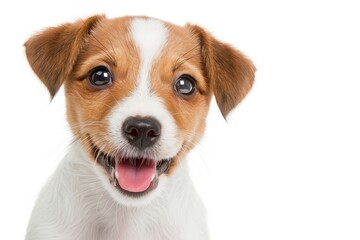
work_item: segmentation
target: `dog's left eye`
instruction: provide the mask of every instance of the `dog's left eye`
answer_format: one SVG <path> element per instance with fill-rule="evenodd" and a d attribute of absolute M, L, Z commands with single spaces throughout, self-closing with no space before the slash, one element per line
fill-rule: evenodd
<path fill-rule="evenodd" d="M 99 88 L 103 88 L 107 86 L 112 84 L 112 77 L 111 73 L 107 68 L 103 66 L 99 66 L 91 70 L 89 73 L 88 79 L 90 84 L 94 87 Z"/>
<path fill-rule="evenodd" d="M 175 81 L 175 85 L 174 87 L 176 92 L 184 96 L 190 96 L 194 94 L 196 89 L 196 83 L 194 79 L 190 76 L 185 74 L 186 75 L 182 75 Z"/>

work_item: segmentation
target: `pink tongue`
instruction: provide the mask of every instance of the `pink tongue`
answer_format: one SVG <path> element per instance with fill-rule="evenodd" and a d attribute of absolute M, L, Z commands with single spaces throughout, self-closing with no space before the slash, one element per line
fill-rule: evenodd
<path fill-rule="evenodd" d="M 122 189 L 131 192 L 142 192 L 149 188 L 152 180 L 153 175 L 155 175 L 156 168 L 155 163 L 138 165 L 139 164 L 133 165 L 128 162 L 123 162 L 116 164 L 116 176 L 118 183 Z"/>

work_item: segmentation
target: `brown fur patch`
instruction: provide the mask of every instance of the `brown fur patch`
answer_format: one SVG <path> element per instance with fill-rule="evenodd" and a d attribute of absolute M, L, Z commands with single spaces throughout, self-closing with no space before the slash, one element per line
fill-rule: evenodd
<path fill-rule="evenodd" d="M 203 64 L 210 81 L 212 90 L 214 94 L 218 105 L 223 116 L 226 117 L 231 110 L 236 106 L 237 106 L 250 90 L 254 81 L 256 69 L 252 62 L 236 49 L 227 44 L 220 42 L 199 26 L 193 25 L 188 25 L 188 27 L 198 39 L 201 46 L 201 52 Z"/>
<path fill-rule="evenodd" d="M 171 24 L 167 24 L 168 32 L 168 40 L 159 58 L 154 63 L 153 69 L 151 74 L 152 78 L 151 87 L 164 101 L 166 107 L 174 119 L 178 128 L 178 137 L 183 142 L 181 151 L 175 159 L 170 167 L 169 173 L 170 175 L 181 159 L 195 146 L 202 137 L 205 127 L 205 122 L 212 94 L 208 83 L 203 73 L 203 68 L 201 63 L 200 46 L 197 40 L 189 30 Z M 174 89 L 175 80 L 183 74 L 187 74 L 193 77 L 197 83 L 197 91 L 194 96 L 188 98 L 184 98 L 176 93 Z"/>
<path fill-rule="evenodd" d="M 67 79 L 72 69 L 72 67 L 78 56 L 78 55 L 91 31 L 96 25 L 100 21 L 105 17 L 102 16 L 94 16 L 85 20 L 81 20 L 71 24 L 70 23 L 62 25 L 58 27 L 49 28 L 39 34 L 32 37 L 24 44 L 26 49 L 26 55 L 33 70 L 49 90 L 51 97 L 53 97 L 59 89 L 65 79 Z"/>
<path fill-rule="evenodd" d="M 96 16 L 77 22 L 47 29 L 41 33 L 29 39 L 25 44 L 27 57 L 31 66 L 40 79 L 47 87 L 53 98 L 63 82 L 65 87 L 68 121 L 75 136 L 80 139 L 85 149 L 89 150 L 89 144 L 86 134 L 90 133 L 93 141 L 105 151 L 114 151 L 114 146 L 108 146 L 107 121 L 106 117 L 116 103 L 131 93 L 134 88 L 139 68 L 140 62 L 136 47 L 129 34 L 128 23 L 130 19 L 128 17 L 109 20 L 102 16 Z M 87 81 L 89 71 L 98 66 L 105 66 L 111 71 L 114 85 L 101 91 L 93 89 Z"/>
<path fill-rule="evenodd" d="M 79 56 L 79 60 L 74 67 L 74 72 L 71 80 L 65 82 L 68 119 L 74 133 L 80 138 L 86 134 L 90 134 L 95 144 L 106 152 L 112 152 L 116 150 L 116 146 L 109 146 L 108 133 L 108 125 L 107 116 L 116 104 L 131 93 L 135 86 L 140 64 L 138 53 L 136 47 L 132 41 L 128 28 L 129 18 L 116 19 L 103 21 L 98 28 L 94 29 L 92 34 L 88 40 L 87 45 Z M 113 80 L 112 86 L 102 90 L 94 90 L 87 80 L 89 71 L 98 66 L 105 66 L 111 71 Z"/>
<path fill-rule="evenodd" d="M 169 175 L 175 169 L 179 161 L 184 158 L 189 151 L 198 143 L 204 133 L 206 118 L 212 94 L 214 94 L 218 105 L 223 116 L 226 117 L 231 110 L 241 102 L 251 88 L 254 78 L 255 68 L 251 61 L 238 51 L 227 44 L 219 42 L 203 29 L 197 26 L 188 25 L 183 28 L 179 28 L 175 26 L 170 26 L 170 37 L 162 58 L 167 59 L 157 65 L 163 66 L 174 63 L 170 59 L 182 52 L 187 53 L 181 56 L 187 64 L 183 64 L 179 67 L 175 65 L 177 70 L 183 73 L 187 73 L 195 77 L 201 89 L 206 89 L 188 101 L 179 99 L 168 93 L 159 91 L 164 98 L 167 99 L 166 104 L 167 108 L 174 117 L 179 128 L 181 137 L 183 137 L 183 144 L 181 150 L 176 157 L 170 168 Z M 164 72 L 155 74 L 155 76 L 164 75 L 166 79 L 171 78 L 171 75 L 166 76 Z M 187 39 L 189 42 L 182 41 L 178 43 L 179 39 Z M 171 52 L 168 57 L 167 52 Z"/>

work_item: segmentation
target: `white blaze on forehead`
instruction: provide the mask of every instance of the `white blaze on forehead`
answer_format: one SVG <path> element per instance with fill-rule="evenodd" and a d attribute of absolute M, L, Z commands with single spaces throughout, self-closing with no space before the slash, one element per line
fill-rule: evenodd
<path fill-rule="evenodd" d="M 158 120 L 161 125 L 161 137 L 152 149 L 152 158 L 157 160 L 170 158 L 175 156 L 181 148 L 181 143 L 177 136 L 177 127 L 175 121 L 165 105 L 166 99 L 163 99 L 154 92 L 151 91 L 151 73 L 154 62 L 159 57 L 164 45 L 165 45 L 168 37 L 168 32 L 162 21 L 152 19 L 136 18 L 130 24 L 130 30 L 132 39 L 136 45 L 141 62 L 137 78 L 136 86 L 133 92 L 119 102 L 112 110 L 109 115 L 109 139 L 112 145 L 121 150 L 123 154 L 136 154 L 123 135 L 121 131 L 123 122 L 129 117 L 140 116 L 149 116 Z"/>
<path fill-rule="evenodd" d="M 160 53 L 167 39 L 168 33 L 167 29 L 161 21 L 153 19 L 134 19 L 131 23 L 130 30 L 131 28 L 131 35 L 138 49 L 141 59 L 141 65 L 137 81 L 137 92 L 141 94 L 145 94 L 150 93 L 150 77 L 151 69 L 153 61 Z"/>

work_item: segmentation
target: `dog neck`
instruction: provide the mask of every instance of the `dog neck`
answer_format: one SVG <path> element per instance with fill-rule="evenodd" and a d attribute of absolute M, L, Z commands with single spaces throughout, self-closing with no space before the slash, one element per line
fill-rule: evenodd
<path fill-rule="evenodd" d="M 166 190 L 153 200 L 145 205 L 133 207 L 119 204 L 104 188 L 102 181 L 93 169 L 98 166 L 89 160 L 77 141 L 75 141 L 70 147 L 69 151 L 53 175 L 49 184 L 57 187 L 60 189 L 53 189 L 52 196 L 48 196 L 47 200 L 52 201 L 59 207 L 55 208 L 58 212 L 57 221 L 67 218 L 63 223 L 68 225 L 64 229 L 73 229 L 73 233 L 68 234 L 77 234 L 81 232 L 88 235 L 88 239 L 95 239 L 94 234 L 103 234 L 101 239 L 114 238 L 121 235 L 120 239 L 186 239 L 181 237 L 181 230 L 187 225 L 192 224 L 188 216 L 195 212 L 199 213 L 202 218 L 204 215 L 204 209 L 195 191 L 188 172 L 187 160 L 181 161 L 181 165 L 177 167 L 175 172 L 170 177 L 166 184 Z M 62 209 L 66 206 L 77 206 L 67 212 Z M 56 195 L 58 192 L 64 193 L 60 197 Z M 86 233 L 82 229 L 92 229 Z M 154 236 L 154 238 L 149 238 L 149 236 Z M 168 236 L 170 233 L 175 235 Z M 62 214 L 66 212 L 67 216 Z"/>

